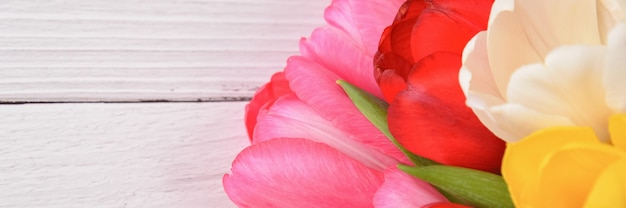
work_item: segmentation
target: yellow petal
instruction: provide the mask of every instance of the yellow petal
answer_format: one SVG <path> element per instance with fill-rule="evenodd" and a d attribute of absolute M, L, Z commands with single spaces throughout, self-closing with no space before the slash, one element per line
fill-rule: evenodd
<path fill-rule="evenodd" d="M 553 154 L 548 156 L 541 166 L 539 180 L 532 180 L 537 185 L 537 189 L 530 192 L 527 203 L 535 205 L 538 207 L 582 207 L 591 189 L 602 172 L 608 167 L 624 156 L 622 152 L 609 145 L 598 143 L 579 142 L 575 141 L 556 149 Z"/>
<path fill-rule="evenodd" d="M 611 141 L 614 146 L 622 150 L 626 151 L 626 115 L 624 114 L 619 114 L 612 116 L 610 119 L 609 126 L 609 130 L 611 137 Z"/>
<path fill-rule="evenodd" d="M 590 208 L 601 207 L 626 207 L 626 184 L 626 162 L 626 158 L 622 158 L 605 169 L 603 173 L 599 176 L 588 197 L 585 206 Z"/>
<path fill-rule="evenodd" d="M 502 171 L 503 176 L 507 183 L 513 200 L 516 205 L 521 205 L 523 195 L 527 190 L 528 181 L 537 180 L 539 176 L 540 165 L 545 158 L 556 148 L 571 142 L 594 143 L 599 143 L 592 129 L 585 127 L 556 127 L 539 131 L 515 143 L 509 143 L 505 152 L 503 160 Z"/>

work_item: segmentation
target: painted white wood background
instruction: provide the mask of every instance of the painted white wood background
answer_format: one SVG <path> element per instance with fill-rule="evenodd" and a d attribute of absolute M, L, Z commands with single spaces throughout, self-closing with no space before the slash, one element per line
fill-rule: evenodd
<path fill-rule="evenodd" d="M 234 207 L 222 190 L 221 176 L 229 171 L 232 158 L 248 144 L 242 119 L 245 102 L 272 73 L 282 69 L 288 56 L 297 54 L 299 37 L 308 36 L 312 29 L 323 24 L 323 10 L 331 0 L 41 0 L 2 0 L 0 4 L 0 208 L 61 207 Z"/>

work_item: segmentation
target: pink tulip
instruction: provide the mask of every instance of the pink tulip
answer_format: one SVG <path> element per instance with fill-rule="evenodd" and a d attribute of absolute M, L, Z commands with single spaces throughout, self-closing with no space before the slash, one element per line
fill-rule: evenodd
<path fill-rule="evenodd" d="M 429 185 L 395 169 L 398 163 L 409 163 L 407 158 L 359 112 L 335 81 L 345 80 L 377 96 L 383 97 L 372 75 L 373 67 L 372 58 L 376 50 L 381 32 L 392 21 L 402 1 L 396 0 L 376 0 L 358 3 L 347 0 L 336 0 L 324 11 L 328 25 L 314 30 L 310 38 L 300 40 L 301 55 L 289 58 L 285 71 L 274 75 L 269 83 L 260 89 L 247 107 L 246 122 L 252 145 L 241 152 L 234 161 L 231 173 L 224 176 L 223 181 L 225 191 L 233 202 L 241 207 L 373 207 L 377 205 L 392 205 L 396 207 L 413 207 L 447 200 Z"/>

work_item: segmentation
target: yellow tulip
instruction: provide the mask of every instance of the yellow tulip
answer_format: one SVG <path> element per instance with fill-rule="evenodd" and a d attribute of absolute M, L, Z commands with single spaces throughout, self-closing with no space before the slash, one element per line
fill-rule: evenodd
<path fill-rule="evenodd" d="M 609 126 L 612 145 L 600 142 L 591 127 L 554 127 L 539 131 L 515 143 L 509 143 L 503 159 L 502 174 L 509 187 L 510 194 L 516 207 L 548 207 L 552 208 L 565 207 L 569 208 L 578 207 L 626 207 L 626 115 L 621 115 L 612 116 Z"/>

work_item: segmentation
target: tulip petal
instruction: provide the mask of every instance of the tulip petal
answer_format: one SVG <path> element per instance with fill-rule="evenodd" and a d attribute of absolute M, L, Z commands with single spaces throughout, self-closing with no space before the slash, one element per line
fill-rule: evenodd
<path fill-rule="evenodd" d="M 458 53 L 462 51 L 467 42 L 479 31 L 487 27 L 488 15 L 492 1 L 479 0 L 451 1 L 436 0 L 427 3 L 427 7 L 421 13 L 419 19 L 415 24 L 412 35 L 412 50 L 413 58 L 417 61 L 436 52 L 451 52 Z"/>
<path fill-rule="evenodd" d="M 325 11 L 325 20 L 332 26 L 340 29 L 351 36 L 359 47 L 364 52 L 368 55 L 373 55 L 376 49 L 380 35 L 383 30 L 393 19 L 398 8 L 404 0 L 376 0 L 366 3 L 350 0 L 334 0 L 330 6 Z"/>
<path fill-rule="evenodd" d="M 334 126 L 348 135 L 348 138 L 363 144 L 373 149 L 390 156 L 401 162 L 409 162 L 407 158 L 358 110 L 340 86 L 335 83 L 342 78 L 317 64 L 303 57 L 296 57 L 289 58 L 288 64 L 285 70 L 285 75 L 290 82 L 290 86 L 296 94 L 298 98 L 314 109 L 323 118 L 328 121 Z"/>
<path fill-rule="evenodd" d="M 571 142 L 547 157 L 543 162 L 541 167 L 539 180 L 535 180 L 536 184 L 531 186 L 539 187 L 536 191 L 530 190 L 528 200 L 529 204 L 537 205 L 537 207 L 581 207 L 584 203 L 592 188 L 601 173 L 608 167 L 624 156 L 623 153 L 608 145 L 602 144 L 591 145 L 584 143 L 571 143 Z M 524 200 L 521 205 L 525 205 Z"/>
<path fill-rule="evenodd" d="M 366 146 L 348 138 L 350 137 L 335 127 L 328 121 L 321 117 L 315 110 L 298 99 L 293 94 L 284 96 L 278 99 L 269 110 L 260 114 L 258 123 L 254 133 L 254 143 L 261 142 L 277 138 L 306 138 L 318 142 L 326 144 L 374 169 L 383 170 L 397 163 L 397 161 L 392 158 Z"/>
<path fill-rule="evenodd" d="M 555 127 L 536 132 L 518 142 L 508 144 L 502 163 L 502 174 L 509 187 L 509 191 L 513 200 L 516 205 L 520 205 L 524 200 L 521 196 L 534 192 L 529 187 L 529 181 L 536 181 L 543 161 L 544 157 L 555 149 L 564 145 L 570 142 L 584 143 L 589 144 L 598 143 L 592 129 L 585 127 Z"/>
<path fill-rule="evenodd" d="M 511 78 L 507 94 L 509 102 L 518 104 L 542 114 L 567 117 L 576 125 L 591 126 L 595 130 L 601 140 L 606 142 L 609 138 L 606 127 L 609 117 L 612 113 L 604 101 L 605 95 L 601 80 L 603 66 L 604 48 L 599 46 L 565 46 L 556 49 L 547 56 L 545 66 L 537 64 L 523 67 L 516 71 Z M 536 126 L 535 120 L 527 120 L 527 125 Z M 563 123 L 555 123 L 550 126 L 560 125 Z M 499 122 L 507 122 L 506 119 Z"/>
<path fill-rule="evenodd" d="M 245 110 L 245 121 L 248 134 L 250 140 L 254 139 L 253 138 L 253 131 L 256 125 L 257 121 L 257 117 L 262 108 L 267 108 L 278 98 L 284 95 L 291 93 L 288 82 L 285 78 L 284 73 L 278 72 L 273 75 L 270 82 L 261 87 L 255 94 L 250 102 L 246 105 Z"/>
<path fill-rule="evenodd" d="M 417 166 L 437 164 L 431 160 L 418 156 L 412 153 L 398 143 L 389 130 L 387 119 L 387 114 L 388 104 L 384 101 L 340 79 L 337 83 L 342 87 L 354 104 L 364 116 L 396 146 L 412 163 L 412 164 Z"/>
<path fill-rule="evenodd" d="M 450 1 L 435 0 L 425 3 L 426 7 L 422 10 L 417 20 L 412 27 L 411 40 L 412 57 L 415 62 L 436 52 L 453 52 L 458 53 L 462 51 L 468 40 L 472 38 L 477 32 L 487 27 L 488 14 L 490 9 L 491 1 L 480 0 Z"/>
<path fill-rule="evenodd" d="M 492 112 L 495 106 L 499 106 L 505 104 L 506 102 L 495 81 L 488 62 L 487 45 L 487 32 L 479 32 L 473 39 L 469 41 L 463 53 L 463 65 L 459 73 L 459 81 L 465 96 L 467 106 L 471 107 L 473 111 L 482 123 L 497 136 L 506 140 L 514 137 L 508 129 L 502 126 L 507 124 L 496 119 Z M 516 125 L 513 129 L 517 129 Z M 526 136 L 527 134 L 522 135 Z"/>
<path fill-rule="evenodd" d="M 367 167 L 335 150 L 326 145 L 303 139 L 276 139 L 257 143 L 245 149 L 238 155 L 233 163 L 231 174 L 224 175 L 223 182 L 225 190 L 231 200 L 241 207 L 372 207 L 372 199 L 377 189 L 383 182 L 383 174 Z"/>
<path fill-rule="evenodd" d="M 459 166 L 483 170 L 496 173 L 500 171 L 500 162 L 504 147 L 504 143 L 483 126 L 471 110 L 464 103 L 464 96 L 458 84 L 458 75 L 460 64 L 460 57 L 454 54 L 446 53 L 437 53 L 427 58 L 423 59 L 409 77 L 410 87 L 398 95 L 390 106 L 388 119 L 391 132 L 402 145 L 415 154 L 428 158 L 443 164 Z M 474 158 L 468 161 L 468 157 Z"/>
<path fill-rule="evenodd" d="M 602 43 L 600 35 L 597 31 L 599 27 L 595 0 L 557 1 L 532 0 L 520 1 L 508 1 L 495 2 L 491 15 L 489 27 L 489 54 L 491 66 L 494 70 L 494 77 L 500 91 L 506 96 L 508 80 L 514 70 L 526 64 L 540 62 L 550 51 L 559 46 L 570 44 L 584 44 L 597 45 Z M 578 21 L 571 21 L 572 13 L 575 13 Z"/>
<path fill-rule="evenodd" d="M 505 138 L 515 138 L 514 135 L 509 132 L 507 128 L 501 126 L 505 123 L 500 123 L 496 115 L 491 115 L 499 105 L 506 104 L 501 98 L 497 98 L 490 95 L 470 91 L 467 95 L 467 99 L 466 102 L 467 106 L 471 107 L 473 111 L 479 119 L 483 125 L 484 125 L 498 137 L 505 141 L 509 141 Z"/>
<path fill-rule="evenodd" d="M 351 6 L 353 10 L 354 23 L 361 35 L 367 54 L 372 55 L 376 52 L 382 32 L 393 20 L 399 8 L 405 0 L 373 0 L 366 3 L 354 0 L 350 0 Z"/>
<path fill-rule="evenodd" d="M 626 115 L 624 114 L 616 114 L 610 118 L 609 126 L 609 130 L 611 137 L 611 142 L 615 147 L 620 149 L 626 151 Z"/>
<path fill-rule="evenodd" d="M 401 208 L 405 207 L 408 208 L 421 207 L 428 204 L 439 202 L 445 202 L 449 201 L 445 197 L 429 184 L 405 173 L 396 168 L 390 168 L 384 172 L 384 176 L 385 180 L 374 196 L 374 207 L 379 208 Z"/>
<path fill-rule="evenodd" d="M 352 6 L 349 0 L 333 0 L 331 4 L 325 9 L 324 13 L 324 17 L 326 21 L 330 26 L 338 29 L 342 31 L 350 37 L 360 50 L 365 50 L 361 36 L 359 30 L 354 22 L 355 21 L 353 15 Z"/>
<path fill-rule="evenodd" d="M 321 65 L 345 80 L 378 97 L 382 97 L 381 91 L 372 75 L 373 68 L 371 55 L 366 54 L 356 46 L 353 40 L 348 39 L 349 37 L 337 30 L 332 28 L 324 27 L 326 28 L 319 28 L 313 31 L 310 39 L 302 39 L 300 43 L 300 48 L 302 56 L 306 57 L 312 61 Z"/>
<path fill-rule="evenodd" d="M 425 1 L 418 1 L 408 0 L 401 5 L 397 13 L 392 25 L 386 28 L 381 35 L 378 50 L 374 57 L 374 62 L 375 68 L 374 75 L 381 89 L 385 99 L 389 103 L 393 102 L 397 94 L 404 90 L 407 86 L 406 79 L 409 73 L 413 68 L 416 61 L 413 58 L 411 46 L 412 36 L 414 26 L 420 15 L 426 7 Z"/>
<path fill-rule="evenodd" d="M 487 47 L 487 33 L 483 31 L 479 33 L 470 40 L 464 49 L 462 59 L 463 65 L 459 74 L 461 88 L 467 97 L 468 91 L 475 91 L 479 92 L 503 99 L 501 93 L 497 90 L 497 86 L 494 80 L 488 60 Z"/>
<path fill-rule="evenodd" d="M 626 199 L 624 196 L 626 193 L 626 178 L 624 177 L 626 174 L 626 158 L 623 158 L 607 167 L 598 178 L 589 194 L 585 203 L 585 207 L 593 208 L 594 207 L 626 207 Z"/>
<path fill-rule="evenodd" d="M 399 76 L 405 78 L 415 68 L 415 64 L 435 53 L 444 52 L 456 53 L 460 54 L 469 39 L 479 31 L 487 27 L 488 12 L 493 1 L 485 0 L 450 1 L 435 0 L 431 1 L 409 0 L 402 5 L 393 24 L 385 29 L 381 38 L 378 52 L 375 57 L 376 77 L 385 95 L 386 100 L 390 102 L 395 98 L 396 94 L 389 94 L 398 91 L 384 89 L 379 75 L 386 75 L 386 79 L 390 77 L 382 71 L 391 70 Z M 395 88 L 400 87 L 391 85 Z"/>
<path fill-rule="evenodd" d="M 626 24 L 623 23 L 618 25 L 610 32 L 606 59 L 605 70 L 603 73 L 603 82 L 606 89 L 606 103 L 615 111 L 623 113 L 626 113 L 626 83 L 623 78 L 626 77 L 626 67 L 623 62 L 626 58 Z"/>
<path fill-rule="evenodd" d="M 453 203 L 449 202 L 438 202 L 440 203 L 435 203 L 426 205 L 421 207 L 422 208 L 472 208 L 469 206 L 458 204 Z"/>
<path fill-rule="evenodd" d="M 529 41 L 528 37 L 521 24 L 518 20 L 515 13 L 510 11 L 502 11 L 498 13 L 492 12 L 497 17 L 493 19 L 488 31 L 487 40 L 490 44 L 484 43 L 487 48 L 488 56 L 488 60 L 491 68 L 491 72 L 498 91 L 506 99 L 509 80 L 514 71 L 525 64 L 541 62 L 542 58 L 541 54 L 535 49 Z M 469 69 L 481 73 L 478 68 Z M 476 76 L 473 72 L 471 76 Z M 509 55 L 514 53 L 515 56 Z M 496 2 L 494 9 L 496 4 L 500 4 Z"/>
<path fill-rule="evenodd" d="M 396 95 L 406 89 L 408 85 L 404 79 L 396 73 L 396 71 L 392 69 L 388 69 L 383 71 L 377 76 L 379 85 L 383 95 L 386 101 L 391 103 L 395 100 Z"/>
<path fill-rule="evenodd" d="M 520 23 L 528 35 L 528 38 L 533 47 L 537 49 L 541 57 L 545 57 L 553 48 L 563 45 L 574 44 L 597 45 L 601 44 L 600 35 L 598 32 L 597 0 L 557 0 L 553 1 L 535 0 L 526 0 L 524 1 L 515 1 L 515 6 L 514 11 Z M 572 21 L 572 14 L 576 14 L 576 21 Z"/>
<path fill-rule="evenodd" d="M 508 103 L 492 107 L 485 111 L 479 111 L 479 115 L 484 115 L 480 113 L 486 112 L 486 117 L 490 118 L 490 125 L 487 125 L 497 136 L 505 141 L 510 142 L 518 141 L 536 131 L 546 128 L 557 126 L 574 126 L 575 124 L 566 116 L 553 115 L 540 112 L 517 103 Z"/>
<path fill-rule="evenodd" d="M 624 20 L 625 12 L 624 14 L 626 4 L 626 0 L 618 0 L 614 1 L 598 1 L 598 24 L 600 36 L 604 45 L 608 42 L 609 35 L 613 28 L 619 24 L 619 22 Z"/>

